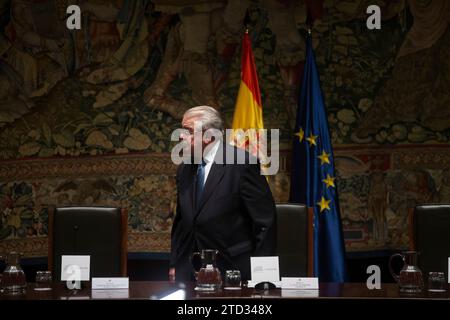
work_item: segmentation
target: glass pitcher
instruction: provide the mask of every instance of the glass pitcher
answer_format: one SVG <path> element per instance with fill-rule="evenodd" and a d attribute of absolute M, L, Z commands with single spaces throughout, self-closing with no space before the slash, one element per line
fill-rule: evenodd
<path fill-rule="evenodd" d="M 218 250 L 210 249 L 206 249 L 199 252 L 193 253 L 192 258 L 193 259 L 198 255 L 201 259 L 201 268 L 197 271 L 194 266 L 195 276 L 197 281 L 197 285 L 196 290 L 203 291 L 213 291 L 217 290 L 221 287 L 222 281 L 221 274 L 216 264 L 217 255 L 219 254 Z"/>
<path fill-rule="evenodd" d="M 418 268 L 417 264 L 417 260 L 418 252 L 414 251 L 406 251 L 402 253 L 403 254 L 398 253 L 391 256 L 389 260 L 389 270 L 391 274 L 398 284 L 400 292 L 409 293 L 414 293 L 421 292 L 424 287 L 422 271 Z M 402 258 L 404 264 L 398 275 L 393 271 L 392 264 L 392 260 L 396 257 Z"/>
<path fill-rule="evenodd" d="M 20 265 L 20 261 L 22 254 L 16 252 L 12 252 L 5 256 L 0 256 L 0 259 L 5 260 L 6 264 L 5 269 L 3 273 L 1 284 L 2 289 L 7 293 L 21 293 L 25 291 L 26 285 L 26 279 L 25 274 L 23 270 Z"/>

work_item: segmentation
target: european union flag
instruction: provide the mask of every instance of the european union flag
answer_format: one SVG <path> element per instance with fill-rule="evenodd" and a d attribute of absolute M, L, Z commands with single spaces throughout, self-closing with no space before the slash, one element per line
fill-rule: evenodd
<path fill-rule="evenodd" d="M 345 252 L 337 191 L 332 148 L 328 126 L 328 122 L 310 35 L 307 36 L 306 56 L 300 98 L 298 105 L 294 138 L 290 197 L 292 202 L 302 203 L 314 208 L 314 274 L 321 282 L 344 282 L 346 279 Z"/>

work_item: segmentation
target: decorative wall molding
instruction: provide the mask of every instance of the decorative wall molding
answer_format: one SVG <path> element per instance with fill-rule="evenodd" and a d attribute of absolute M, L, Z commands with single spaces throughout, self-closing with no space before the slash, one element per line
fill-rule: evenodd
<path fill-rule="evenodd" d="M 419 169 L 423 168 L 432 169 L 439 169 L 450 168 L 450 145 L 443 147 L 428 147 L 420 148 L 420 151 L 412 149 L 407 150 L 403 150 L 400 152 L 393 152 L 393 164 L 394 168 L 399 169 Z"/>
<path fill-rule="evenodd" d="M 169 153 L 150 153 L 146 154 L 133 154 L 94 156 L 80 157 L 66 157 L 31 159 L 25 159 L 0 161 L 0 181 L 4 182 L 13 181 L 33 180 L 45 178 L 86 178 L 110 176 L 129 175 L 168 174 L 175 174 L 176 170 L 176 166 L 172 163 Z"/>
<path fill-rule="evenodd" d="M 133 233 L 135 232 L 129 234 L 128 239 L 128 245 L 129 247 L 128 252 L 170 252 L 170 233 Z M 22 253 L 26 257 L 45 257 L 48 253 L 48 237 L 32 237 L 34 238 L 29 238 L 5 240 L 2 241 L 0 246 L 2 254 L 14 251 Z"/>

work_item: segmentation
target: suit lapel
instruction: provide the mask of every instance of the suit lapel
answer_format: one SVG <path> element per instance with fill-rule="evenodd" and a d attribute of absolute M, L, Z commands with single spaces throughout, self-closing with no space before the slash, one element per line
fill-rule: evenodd
<path fill-rule="evenodd" d="M 222 179 L 225 171 L 225 158 L 226 146 L 228 145 L 221 142 L 219 146 L 209 173 L 204 188 L 201 200 L 199 204 L 196 209 L 196 216 L 199 214 L 202 208 L 211 196 L 215 189 Z"/>
<path fill-rule="evenodd" d="M 221 180 L 225 171 L 225 165 L 223 164 L 218 164 L 214 161 L 211 168 L 206 181 L 200 203 L 197 207 L 196 211 L 196 215 L 198 215 L 204 205 L 212 194 L 215 189 Z"/>

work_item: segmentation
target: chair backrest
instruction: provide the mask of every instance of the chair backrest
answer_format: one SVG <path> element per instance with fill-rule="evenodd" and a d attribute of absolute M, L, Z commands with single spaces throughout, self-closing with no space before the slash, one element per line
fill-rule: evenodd
<path fill-rule="evenodd" d="M 277 214 L 277 255 L 279 256 L 280 272 L 280 276 L 287 277 L 312 276 L 313 268 L 313 213 L 312 208 L 307 209 L 306 205 L 290 203 L 282 203 L 276 204 Z"/>
<path fill-rule="evenodd" d="M 450 204 L 427 204 L 425 205 L 419 205 L 414 208 L 410 208 L 408 213 L 409 225 L 410 249 L 415 250 L 419 252 L 418 260 L 419 266 L 425 275 L 433 271 L 441 271 L 447 274 L 448 268 L 448 259 L 450 256 Z"/>
<path fill-rule="evenodd" d="M 118 208 L 106 207 L 62 207 L 49 209 L 48 252 L 48 266 L 55 280 L 60 280 L 61 276 L 61 255 L 90 255 L 90 277 L 115 277 L 127 275 L 127 210 Z"/>

